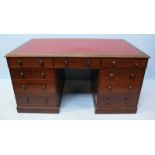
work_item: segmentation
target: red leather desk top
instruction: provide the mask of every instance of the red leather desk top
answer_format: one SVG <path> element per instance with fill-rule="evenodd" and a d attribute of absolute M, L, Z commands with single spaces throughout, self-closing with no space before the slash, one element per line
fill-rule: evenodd
<path fill-rule="evenodd" d="M 148 58 L 149 56 L 142 52 L 138 49 L 124 40 L 117 39 L 32 39 L 16 49 L 10 53 L 5 56 L 8 57 L 100 57 L 105 57 L 128 58 Z"/>

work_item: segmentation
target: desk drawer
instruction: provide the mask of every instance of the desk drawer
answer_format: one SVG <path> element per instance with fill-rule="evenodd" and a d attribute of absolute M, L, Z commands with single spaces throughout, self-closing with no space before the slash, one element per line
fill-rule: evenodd
<path fill-rule="evenodd" d="M 147 59 L 103 59 L 102 62 L 102 67 L 109 68 L 130 68 L 134 69 L 141 68 L 146 68 L 147 64 Z"/>
<path fill-rule="evenodd" d="M 56 92 L 55 87 L 56 89 L 55 85 L 55 81 L 49 80 L 41 81 L 43 80 L 34 80 L 36 81 L 30 80 L 13 80 L 14 89 L 16 93 L 35 93 L 33 94 L 41 93 L 45 93 L 54 94 Z"/>
<path fill-rule="evenodd" d="M 121 95 L 117 95 L 113 96 L 115 95 L 98 96 L 98 99 L 97 106 L 101 106 L 101 107 L 105 106 L 109 107 L 107 106 L 115 106 L 113 107 L 117 106 L 121 106 L 119 107 L 124 106 L 122 107 L 127 106 L 136 106 L 138 102 L 138 96 L 134 95 L 126 94 L 119 94 Z"/>
<path fill-rule="evenodd" d="M 139 92 L 141 88 L 141 81 L 139 82 L 134 83 L 131 81 L 118 81 L 112 82 L 114 81 L 110 81 L 104 82 L 106 81 L 100 81 L 99 84 L 99 94 L 102 95 L 116 94 L 120 95 L 119 94 L 127 93 L 130 94 L 134 94 L 132 95 L 139 93 Z"/>
<path fill-rule="evenodd" d="M 28 95 L 18 95 L 16 96 L 17 104 L 18 106 L 23 107 L 44 107 L 57 106 L 57 100 L 56 96 L 52 95 L 35 95 L 37 96 L 30 95 L 26 94 Z"/>
<path fill-rule="evenodd" d="M 44 79 L 54 80 L 55 78 L 55 70 L 53 69 L 48 68 L 44 69 L 38 68 L 31 69 L 33 68 L 25 68 L 21 69 L 17 68 L 12 68 L 11 70 L 10 68 L 11 75 L 13 79 L 34 79 L 38 80 L 36 79 L 40 80 L 38 79 L 46 80 Z"/>
<path fill-rule="evenodd" d="M 8 58 L 7 61 L 8 59 L 8 64 L 10 68 L 14 68 L 18 67 L 22 68 L 23 67 L 53 67 L 53 59 L 49 58 Z"/>
<path fill-rule="evenodd" d="M 116 83 L 120 82 L 120 83 L 124 81 L 131 81 L 132 83 L 137 82 L 141 82 L 143 80 L 144 74 L 145 71 L 142 69 L 134 70 L 120 69 L 114 70 L 116 69 L 102 69 L 100 72 L 100 80 L 103 81 L 107 82 L 105 81 L 118 82 Z"/>
<path fill-rule="evenodd" d="M 89 58 L 91 59 L 87 58 L 89 59 L 85 58 L 55 58 L 54 61 L 55 67 L 58 68 L 63 68 L 67 67 L 72 68 L 100 68 L 100 59 L 95 59 Z"/>

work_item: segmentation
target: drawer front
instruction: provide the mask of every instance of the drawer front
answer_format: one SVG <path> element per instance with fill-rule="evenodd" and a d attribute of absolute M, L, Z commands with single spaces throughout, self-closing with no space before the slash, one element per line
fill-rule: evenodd
<path fill-rule="evenodd" d="M 56 92 L 55 87 L 55 82 L 51 80 L 50 82 L 50 80 L 46 81 L 45 79 L 45 81 L 35 80 L 36 81 L 28 80 L 13 80 L 13 84 L 15 92 L 18 93 L 34 93 L 32 94 L 41 93 L 45 93 L 54 94 Z"/>
<path fill-rule="evenodd" d="M 146 68 L 147 64 L 147 59 L 103 59 L 102 62 L 102 67 L 107 68 L 130 68 L 134 69 L 141 68 Z"/>
<path fill-rule="evenodd" d="M 120 82 L 120 83 L 124 81 L 129 81 L 135 83 L 133 82 L 141 83 L 143 79 L 144 75 L 144 72 L 146 72 L 142 69 L 135 70 L 116 69 L 118 70 L 112 69 L 103 69 L 105 70 L 101 70 L 100 73 L 100 77 L 99 77 L 101 81 L 107 81 Z"/>
<path fill-rule="evenodd" d="M 67 67 L 72 68 L 100 68 L 100 59 L 93 59 L 89 58 L 91 59 L 81 58 L 56 58 L 55 57 L 54 62 L 56 68 L 63 68 Z"/>
<path fill-rule="evenodd" d="M 17 104 L 18 106 L 23 107 L 45 107 L 56 106 L 58 105 L 56 96 L 52 95 L 42 95 L 38 96 L 40 95 L 32 96 L 34 95 L 30 95 L 26 94 L 28 95 L 18 95 L 16 96 Z"/>
<path fill-rule="evenodd" d="M 107 82 L 103 81 L 100 81 L 99 84 L 99 94 L 102 95 L 117 94 L 119 95 L 120 94 L 126 93 L 131 94 L 135 94 L 139 93 L 139 92 L 141 88 L 141 84 L 140 82 L 134 83 L 131 81 L 128 82 L 124 81 L 119 82 L 121 81 L 110 82 L 112 81 Z"/>
<path fill-rule="evenodd" d="M 14 68 L 18 67 L 22 68 L 23 67 L 53 67 L 53 59 L 49 58 L 8 58 L 7 61 L 8 59 L 8 64 L 10 68 Z"/>
<path fill-rule="evenodd" d="M 126 94 L 121 94 L 119 95 L 115 95 L 117 96 L 112 95 L 100 96 L 98 96 L 98 99 L 97 106 L 136 106 L 138 102 L 138 96 L 134 95 Z"/>
<path fill-rule="evenodd" d="M 55 71 L 54 69 L 46 68 L 47 69 L 43 68 L 45 69 L 37 68 L 32 69 L 30 68 L 25 68 L 21 69 L 17 68 L 12 68 L 14 69 L 10 69 L 11 75 L 13 79 L 34 79 L 47 80 L 45 79 L 54 80 L 55 78 Z"/>

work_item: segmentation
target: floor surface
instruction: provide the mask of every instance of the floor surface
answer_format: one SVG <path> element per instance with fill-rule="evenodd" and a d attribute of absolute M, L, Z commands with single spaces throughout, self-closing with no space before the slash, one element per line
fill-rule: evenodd
<path fill-rule="evenodd" d="M 0 107 L 0 119 L 3 120 L 75 120 L 116 120 L 150 120 L 155 119 L 155 80 L 146 80 L 144 81 L 138 106 L 138 110 L 136 114 L 95 114 L 94 111 L 93 99 L 91 94 L 87 91 L 89 88 L 89 84 L 80 86 L 80 84 L 77 86 L 79 86 L 79 90 L 73 91 L 71 86 L 75 84 L 70 83 L 70 88 L 68 88 L 68 84 L 66 81 L 65 89 L 63 97 L 61 101 L 61 109 L 59 114 L 41 114 L 21 113 L 17 113 L 16 109 L 16 105 L 13 91 L 12 87 L 11 82 L 10 80 L 2 79 L 0 81 L 0 100 L 1 98 Z"/>

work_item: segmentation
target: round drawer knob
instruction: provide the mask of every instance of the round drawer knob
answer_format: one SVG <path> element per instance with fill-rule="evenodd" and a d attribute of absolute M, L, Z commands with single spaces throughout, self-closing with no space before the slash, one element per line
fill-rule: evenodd
<path fill-rule="evenodd" d="M 127 87 L 130 89 L 130 91 L 133 87 L 131 85 Z"/>
<path fill-rule="evenodd" d="M 17 64 L 21 66 L 22 65 L 22 61 L 20 59 L 19 61 L 18 59 Z"/>
<path fill-rule="evenodd" d="M 23 87 L 21 88 L 25 90 L 27 87 L 28 86 L 24 84 L 20 87 Z"/>
<path fill-rule="evenodd" d="M 64 64 L 67 65 L 68 65 L 68 61 L 69 60 L 65 59 Z"/>
<path fill-rule="evenodd" d="M 110 85 L 107 87 L 110 91 L 112 88 L 112 86 Z"/>
<path fill-rule="evenodd" d="M 39 60 L 40 66 L 44 66 L 44 61 L 43 60 Z"/>
<path fill-rule="evenodd" d="M 112 62 L 112 66 L 115 67 L 116 67 L 116 61 L 114 59 Z"/>
<path fill-rule="evenodd" d="M 138 63 L 136 62 L 134 62 L 134 66 L 137 67 L 138 67 Z"/>
<path fill-rule="evenodd" d="M 109 77 L 112 78 L 114 78 L 114 73 L 109 73 Z"/>
<path fill-rule="evenodd" d="M 108 104 L 111 102 L 110 98 L 107 98 L 106 100 L 106 104 L 107 102 Z"/>
<path fill-rule="evenodd" d="M 44 79 L 45 79 L 45 73 L 41 73 L 41 78 Z"/>
<path fill-rule="evenodd" d="M 135 78 L 135 74 L 133 73 L 131 73 L 130 76 L 131 79 L 134 79 Z"/>
<path fill-rule="evenodd" d="M 20 72 L 20 77 L 23 78 L 24 78 L 24 73 L 22 72 Z"/>
<path fill-rule="evenodd" d="M 43 101 L 44 104 L 47 104 L 48 103 L 48 99 L 46 98 L 44 98 Z"/>
<path fill-rule="evenodd" d="M 29 103 L 30 101 L 30 99 L 28 97 L 24 99 L 25 104 L 26 103 Z"/>
<path fill-rule="evenodd" d="M 127 98 L 125 98 L 125 103 L 128 104 L 129 103 L 129 99 Z"/>
<path fill-rule="evenodd" d="M 44 84 L 42 87 L 43 90 L 46 90 L 47 88 L 46 84 L 45 86 Z"/>
<path fill-rule="evenodd" d="M 88 66 L 91 64 L 90 60 L 87 60 L 86 63 Z"/>

